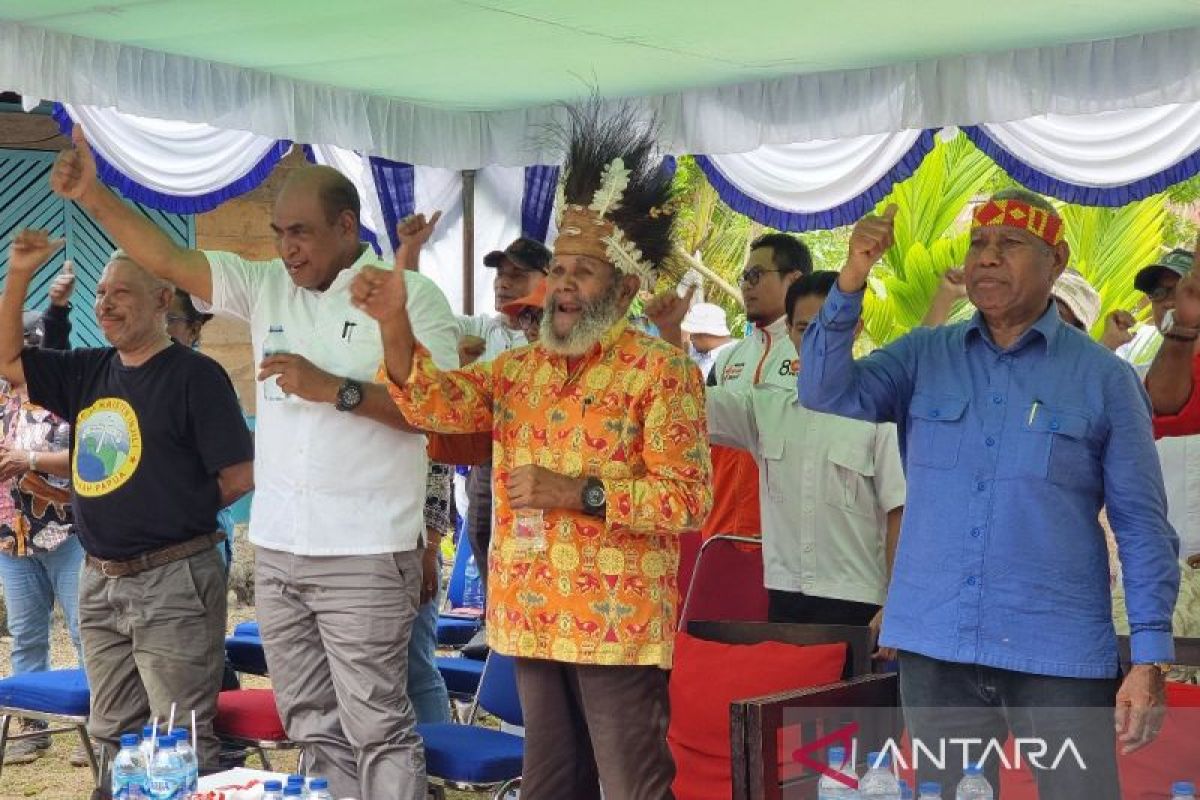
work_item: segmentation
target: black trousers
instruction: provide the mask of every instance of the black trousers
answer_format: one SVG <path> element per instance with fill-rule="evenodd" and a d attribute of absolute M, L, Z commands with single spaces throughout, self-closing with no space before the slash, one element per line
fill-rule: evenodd
<path fill-rule="evenodd" d="M 881 608 L 872 604 L 812 596 L 797 592 L 774 590 L 768 590 L 769 600 L 769 622 L 866 626 Z"/>
<path fill-rule="evenodd" d="M 1040 800 L 1121 800 L 1115 749 L 1114 707 L 1119 682 L 1115 675 L 1110 679 L 1088 679 L 1045 676 L 974 665 L 946 662 L 904 651 L 900 652 L 900 691 L 908 733 L 936 753 L 942 741 L 949 744 L 943 770 L 925 760 L 918 762 L 918 781 L 939 781 L 948 797 L 963 775 L 963 744 L 954 745 L 953 740 L 979 740 L 979 744 L 970 743 L 968 760 L 977 761 L 993 739 L 1002 747 L 1009 736 L 1045 743 L 1046 755 L 1037 759 L 1039 764 L 1027 756 L 1040 744 L 1025 747 L 1022 763 L 1034 772 Z M 984 772 L 999 800 L 1000 759 L 993 753 L 983 761 Z M 1066 749 L 1068 737 L 1079 758 Z"/>

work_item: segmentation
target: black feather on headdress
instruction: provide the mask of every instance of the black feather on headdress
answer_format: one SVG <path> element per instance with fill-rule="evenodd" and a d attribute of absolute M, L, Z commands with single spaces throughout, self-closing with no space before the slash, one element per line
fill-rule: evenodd
<path fill-rule="evenodd" d="M 588 207 L 603 183 L 606 170 L 614 160 L 620 158 L 629 174 L 619 205 L 605 213 L 604 218 L 618 228 L 652 268 L 659 269 L 672 251 L 672 230 L 675 217 L 671 171 L 667 169 L 656 145 L 656 124 L 640 119 L 628 104 L 604 105 L 594 99 L 588 103 L 569 107 L 569 121 L 564 131 L 566 142 L 562 189 L 565 203 Z"/>

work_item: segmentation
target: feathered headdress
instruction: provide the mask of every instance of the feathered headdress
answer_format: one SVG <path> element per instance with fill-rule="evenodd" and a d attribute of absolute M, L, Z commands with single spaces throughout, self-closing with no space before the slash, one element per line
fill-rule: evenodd
<path fill-rule="evenodd" d="M 595 99 L 586 105 L 569 108 L 570 122 L 566 131 L 567 153 L 555 206 L 559 232 L 553 248 L 557 255 L 587 255 L 611 263 L 622 273 L 639 275 L 648 286 L 653 284 L 655 273 L 671 253 L 675 211 L 672 193 L 672 177 L 655 148 L 655 126 L 642 123 L 628 106 L 605 110 Z"/>

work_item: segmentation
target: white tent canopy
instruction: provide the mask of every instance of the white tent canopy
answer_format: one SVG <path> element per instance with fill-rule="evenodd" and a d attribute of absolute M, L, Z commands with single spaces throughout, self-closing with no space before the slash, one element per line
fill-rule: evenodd
<path fill-rule="evenodd" d="M 1200 8 L 1191 0 L 1095 1 L 1073 4 L 988 6 L 985 25 L 977 5 L 946 0 L 855 0 L 821 7 L 785 0 L 702 6 L 683 0 L 448 2 L 435 5 L 375 0 L 247 4 L 239 0 L 195 0 L 185 3 L 118 0 L 100 7 L 86 0 L 0 0 L 0 85 L 28 96 L 246 131 L 272 139 L 327 143 L 404 162 L 455 169 L 554 163 L 537 134 L 562 113 L 553 103 L 578 99 L 593 87 L 606 97 L 630 96 L 659 117 L 666 150 L 712 154 L 744 153 L 765 145 L 1024 119 L 1043 114 L 1081 114 L 1200 101 Z"/>

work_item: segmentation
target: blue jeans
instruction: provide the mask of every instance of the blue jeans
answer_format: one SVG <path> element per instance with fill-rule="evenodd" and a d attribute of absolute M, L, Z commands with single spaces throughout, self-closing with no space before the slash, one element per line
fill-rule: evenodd
<path fill-rule="evenodd" d="M 56 597 L 63 610 L 70 637 L 75 648 L 79 665 L 83 663 L 79 637 L 78 614 L 79 576 L 85 554 L 76 536 L 70 536 L 54 551 L 19 557 L 0 553 L 0 582 L 3 586 L 7 611 L 7 623 L 12 636 L 12 675 L 50 669 L 50 632 L 51 614 Z"/>
<path fill-rule="evenodd" d="M 436 628 L 444 591 L 440 588 L 438 594 L 419 608 L 413 626 L 408 648 L 407 693 L 414 708 L 418 723 L 450 722 L 449 698 L 445 682 L 437 668 L 435 660 L 436 642 Z"/>
<path fill-rule="evenodd" d="M 971 739 L 983 741 L 970 748 L 969 760 L 978 761 L 987 742 L 994 739 L 1002 746 L 1009 735 L 1046 742 L 1048 753 L 1037 765 L 1026 761 L 1036 780 L 1039 796 L 1045 800 L 1120 800 L 1115 750 L 1114 709 L 1118 683 L 1115 663 L 1113 679 L 1066 678 L 1023 673 L 976 665 L 946 662 L 903 651 L 899 653 L 901 698 L 908 733 L 936 752 L 940 741 Z M 949 748 L 944 770 L 925 762 L 918 765 L 918 781 L 940 781 L 945 789 L 954 789 L 962 775 L 962 745 Z M 993 752 L 984 762 L 984 772 L 999 799 L 1000 762 Z M 1051 768 L 1069 739 L 1087 767 L 1079 770 L 1077 760 L 1069 754 Z"/>

